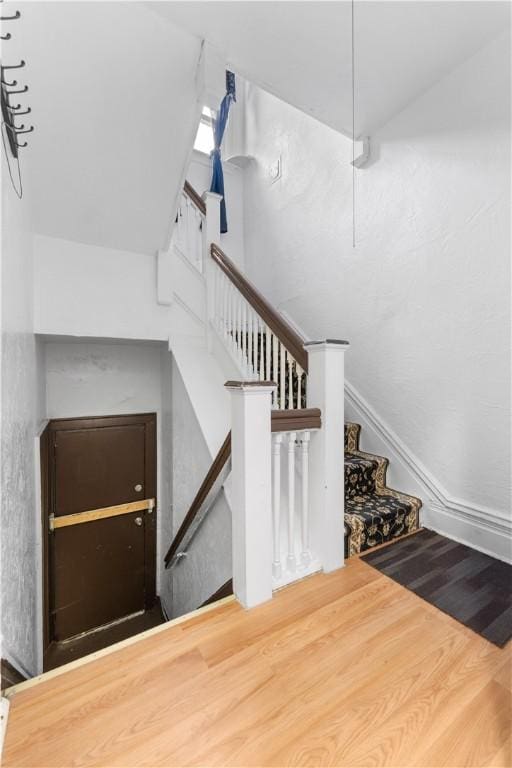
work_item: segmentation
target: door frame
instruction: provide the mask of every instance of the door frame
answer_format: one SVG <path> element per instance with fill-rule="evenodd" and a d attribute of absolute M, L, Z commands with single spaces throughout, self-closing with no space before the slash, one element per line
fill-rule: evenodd
<path fill-rule="evenodd" d="M 145 452 L 144 485 L 146 497 L 155 499 L 155 506 L 151 515 L 146 515 L 145 530 L 145 610 L 151 608 L 156 602 L 156 541 L 158 502 L 157 497 L 157 413 L 149 413 L 50 419 L 40 436 L 41 490 L 42 563 L 42 587 L 43 669 L 44 671 L 47 652 L 51 642 L 50 611 L 50 557 L 49 538 L 50 534 L 49 517 L 54 510 L 55 486 L 52 468 L 54 464 L 55 434 L 59 431 L 83 428 L 99 429 L 106 427 L 143 425 L 145 429 Z"/>

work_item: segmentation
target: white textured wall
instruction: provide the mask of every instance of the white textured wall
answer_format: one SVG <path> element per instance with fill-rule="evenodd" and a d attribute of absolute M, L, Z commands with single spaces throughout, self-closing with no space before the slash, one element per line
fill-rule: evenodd
<path fill-rule="evenodd" d="M 34 236 L 34 328 L 37 333 L 120 338 L 166 340 L 169 334 L 171 309 L 156 303 L 156 258 L 147 255 L 93 246 L 77 242 L 38 235 Z"/>
<path fill-rule="evenodd" d="M 336 337 L 348 339 L 352 345 L 346 359 L 348 379 L 421 461 L 450 496 L 508 514 L 510 498 L 509 419 L 510 325 L 510 39 L 503 36 L 485 47 L 409 105 L 372 138 L 373 161 L 368 168 L 357 172 L 357 248 L 351 248 L 351 144 L 334 132 L 256 88 L 248 90 L 248 152 L 257 161 L 246 169 L 245 211 L 246 263 L 250 275 L 273 301 L 285 309 L 313 338 Z M 283 179 L 271 185 L 267 169 L 280 153 L 283 159 Z"/>
<path fill-rule="evenodd" d="M 158 499 L 157 518 L 157 590 L 161 577 L 163 556 L 162 549 L 167 546 L 170 526 L 171 439 L 170 424 L 170 355 L 165 344 L 119 342 L 77 341 L 49 341 L 45 344 L 47 411 L 48 418 L 60 418 L 157 412 L 157 471 L 158 475 L 157 492 Z M 166 610 L 170 612 L 169 593 L 165 588 L 162 597 Z"/>
<path fill-rule="evenodd" d="M 179 616 L 198 607 L 232 576 L 231 533 L 231 515 L 223 492 L 208 514 L 190 546 L 187 557 L 167 573 L 173 592 L 173 616 Z M 172 372 L 173 470 L 173 532 L 176 533 L 211 464 L 211 458 L 176 363 L 173 360 Z"/>
<path fill-rule="evenodd" d="M 2 186 L 2 209 L 1 326 L 1 533 L 1 627 L 2 641 L 1 654 L 23 670 L 34 674 L 37 670 L 36 616 L 38 588 L 34 440 L 42 414 L 41 409 L 44 398 L 42 393 L 41 358 L 32 329 L 32 239 L 26 224 L 28 202 L 25 198 L 19 201 L 6 178 Z M 2 152 L 2 174 L 8 175 Z"/>

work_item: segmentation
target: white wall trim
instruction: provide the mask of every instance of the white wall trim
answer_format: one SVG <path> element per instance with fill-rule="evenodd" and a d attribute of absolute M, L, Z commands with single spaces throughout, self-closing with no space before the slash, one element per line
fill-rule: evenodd
<path fill-rule="evenodd" d="M 205 320 L 198 315 L 175 291 L 174 294 L 174 302 L 190 316 L 200 327 L 204 329 L 205 325 Z"/>
<path fill-rule="evenodd" d="M 345 398 L 355 411 L 360 414 L 366 426 L 373 430 L 399 460 L 414 482 L 424 490 L 427 498 L 422 498 L 423 506 L 421 513 L 422 524 L 438 532 L 488 554 L 508 562 L 512 562 L 512 519 L 501 512 L 463 500 L 451 497 L 446 490 L 425 466 L 382 419 L 349 381 L 345 380 Z"/>
<path fill-rule="evenodd" d="M 172 252 L 187 268 L 196 279 L 200 282 L 205 283 L 205 275 L 199 271 L 195 265 L 190 261 L 182 251 L 177 244 L 172 244 Z"/>
<path fill-rule="evenodd" d="M 0 702 L 0 760 L 2 755 L 4 742 L 8 719 L 10 704 L 9 700 L 5 697 L 1 697 Z"/>
<path fill-rule="evenodd" d="M 210 156 L 204 153 L 194 149 L 192 153 L 192 161 L 204 166 L 211 171 L 212 167 L 212 162 Z M 241 169 L 228 160 L 223 159 L 223 172 L 233 175 L 239 173 Z M 197 190 L 200 195 L 206 190 Z"/>

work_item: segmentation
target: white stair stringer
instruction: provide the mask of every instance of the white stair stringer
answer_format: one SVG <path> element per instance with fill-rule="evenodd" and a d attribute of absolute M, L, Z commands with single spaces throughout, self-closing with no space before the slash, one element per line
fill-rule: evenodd
<path fill-rule="evenodd" d="M 204 342 L 203 345 L 190 345 L 187 339 L 179 337 L 169 339 L 169 348 L 172 353 L 186 388 L 193 409 L 212 459 L 216 456 L 230 428 L 230 403 L 229 394 L 225 388 L 226 376 L 213 354 L 208 351 Z"/>

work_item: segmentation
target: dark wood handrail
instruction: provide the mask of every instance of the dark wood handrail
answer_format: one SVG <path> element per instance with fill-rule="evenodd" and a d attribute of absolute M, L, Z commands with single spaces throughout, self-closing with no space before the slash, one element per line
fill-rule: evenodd
<path fill-rule="evenodd" d="M 271 432 L 290 432 L 302 430 L 317 429 L 321 429 L 321 412 L 319 408 L 305 408 L 303 409 L 273 410 L 271 418 Z"/>
<path fill-rule="evenodd" d="M 180 545 L 199 512 L 202 505 L 231 455 L 231 430 L 224 441 L 193 501 L 165 557 L 165 566 L 168 568 L 173 558 L 177 553 Z M 321 410 L 316 408 L 304 409 L 273 410 L 271 414 L 271 432 L 285 431 L 286 432 L 313 429 L 319 429 L 321 425 Z"/>
<path fill-rule="evenodd" d="M 221 249 L 218 245 L 212 243 L 210 249 L 211 257 L 226 275 L 266 324 L 270 328 L 287 350 L 306 373 L 308 372 L 308 355 L 304 347 L 304 341 L 301 337 L 284 319 L 252 284 L 247 279 Z"/>
<path fill-rule="evenodd" d="M 198 209 L 200 210 L 203 215 L 206 215 L 206 204 L 198 193 L 191 184 L 186 180 L 183 189 L 184 192 Z"/>
<path fill-rule="evenodd" d="M 165 566 L 168 567 L 172 559 L 177 552 L 180 544 L 194 520 L 213 485 L 231 455 L 231 430 L 224 441 L 197 493 L 165 557 Z"/>

